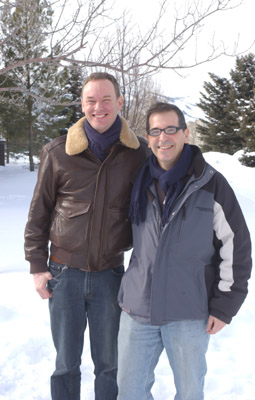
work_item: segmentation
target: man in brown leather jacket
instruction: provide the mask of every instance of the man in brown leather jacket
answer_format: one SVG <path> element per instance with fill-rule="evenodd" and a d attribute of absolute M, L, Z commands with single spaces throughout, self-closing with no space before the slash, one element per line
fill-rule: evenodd
<path fill-rule="evenodd" d="M 38 178 L 30 208 L 28 220 L 25 231 L 25 248 L 26 258 L 30 263 L 36 290 L 43 299 L 49 299 L 52 336 L 57 353 L 55 371 L 51 378 L 51 392 L 53 400 L 80 400 L 80 368 L 85 328 L 89 322 L 91 355 L 95 368 L 95 400 L 115 400 L 117 396 L 116 374 L 117 370 L 117 338 L 119 323 L 120 310 L 117 304 L 117 296 L 124 269 L 123 264 L 124 252 L 132 247 L 131 229 L 128 214 L 131 188 L 134 176 L 148 156 L 146 141 L 138 137 L 129 129 L 126 121 L 118 115 L 123 103 L 117 81 L 112 75 L 105 73 L 93 73 L 85 80 L 82 91 L 82 109 L 85 116 L 69 129 L 68 134 L 55 139 L 42 148 Z"/>

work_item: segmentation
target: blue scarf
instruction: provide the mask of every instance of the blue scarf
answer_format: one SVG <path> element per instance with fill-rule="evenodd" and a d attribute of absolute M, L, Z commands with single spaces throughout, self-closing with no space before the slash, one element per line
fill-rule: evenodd
<path fill-rule="evenodd" d="M 184 183 L 183 179 L 186 175 L 189 168 L 192 162 L 193 157 L 193 153 L 189 145 L 185 144 L 182 152 L 176 164 L 169 170 L 165 170 L 161 168 L 154 154 L 151 155 L 148 160 L 139 173 L 133 187 L 131 195 L 130 210 L 129 214 L 131 218 L 132 223 L 138 224 L 146 219 L 147 198 L 146 191 L 152 183 L 154 179 L 159 181 L 160 188 L 162 189 L 166 196 L 162 216 L 162 224 L 165 225 L 169 218 L 171 207 L 174 201 L 178 196 L 184 187 Z"/>
<path fill-rule="evenodd" d="M 91 126 L 87 119 L 85 119 L 84 129 L 86 133 L 88 139 L 89 145 L 90 150 L 103 162 L 107 155 L 107 148 L 116 142 L 119 138 L 122 125 L 121 119 L 118 114 L 116 119 L 112 126 L 106 131 L 100 134 Z"/>

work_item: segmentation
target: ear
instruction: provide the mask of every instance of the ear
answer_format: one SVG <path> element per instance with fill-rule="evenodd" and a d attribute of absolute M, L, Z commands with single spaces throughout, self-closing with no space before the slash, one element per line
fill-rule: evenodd
<path fill-rule="evenodd" d="M 147 140 L 148 144 L 148 148 L 151 148 L 149 138 L 149 136 L 146 132 L 145 137 Z"/>
<path fill-rule="evenodd" d="M 122 96 L 121 95 L 118 99 L 118 109 L 121 110 L 123 106 L 124 102 L 124 100 Z"/>
<path fill-rule="evenodd" d="M 81 99 L 81 105 L 82 111 L 85 115 L 84 106 L 83 99 Z"/>
<path fill-rule="evenodd" d="M 189 139 L 189 129 L 187 129 L 189 128 L 185 129 L 184 134 L 185 139 L 185 143 L 188 143 Z"/>

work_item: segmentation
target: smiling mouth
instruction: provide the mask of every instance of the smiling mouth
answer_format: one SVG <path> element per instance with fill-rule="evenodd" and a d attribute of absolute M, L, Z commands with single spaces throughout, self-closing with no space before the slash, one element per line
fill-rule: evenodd
<path fill-rule="evenodd" d="M 107 116 L 107 114 L 101 114 L 99 115 L 93 114 L 93 117 L 99 119 L 101 119 Z"/>
<path fill-rule="evenodd" d="M 160 145 L 156 146 L 159 148 L 157 149 L 166 150 L 173 148 L 173 145 L 169 144 L 170 145 Z"/>

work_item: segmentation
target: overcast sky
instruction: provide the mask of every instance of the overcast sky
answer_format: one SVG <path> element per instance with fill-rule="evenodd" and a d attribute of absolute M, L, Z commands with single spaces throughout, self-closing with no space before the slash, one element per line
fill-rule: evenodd
<path fill-rule="evenodd" d="M 255 15 L 255 0 L 243 0 L 242 5 L 234 9 L 220 12 L 207 20 L 207 24 L 202 33 L 204 39 L 208 34 L 208 40 L 215 31 L 215 40 L 222 41 L 228 48 L 230 53 L 234 46 L 239 37 L 239 51 L 247 53 L 251 52 L 255 53 L 255 44 L 249 50 L 249 47 L 255 39 L 254 17 Z M 220 76 L 228 78 L 230 70 L 235 66 L 235 58 L 222 56 L 218 60 L 185 71 L 186 78 L 182 78 L 171 71 L 163 72 L 162 77 L 158 76 L 157 79 L 161 86 L 163 93 L 171 97 L 186 97 L 188 96 L 196 101 L 199 97 L 199 92 L 203 90 L 203 82 L 209 80 L 208 72 L 212 72 Z M 124 4 L 133 9 L 135 17 L 141 26 L 149 22 L 152 14 L 156 15 L 156 0 L 130 0 Z M 208 47 L 208 41 L 205 40 L 200 46 Z M 213 0 L 199 0 L 203 5 Z M 178 5 L 187 0 L 177 0 Z M 233 4 L 237 4 L 238 0 L 233 0 Z"/>

